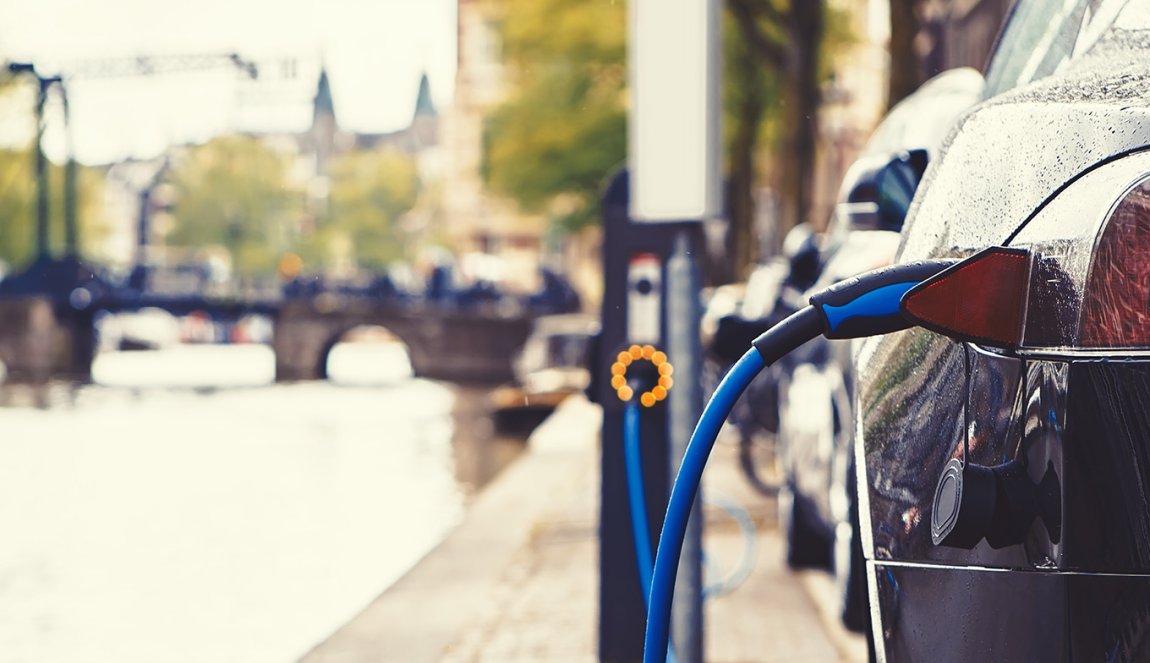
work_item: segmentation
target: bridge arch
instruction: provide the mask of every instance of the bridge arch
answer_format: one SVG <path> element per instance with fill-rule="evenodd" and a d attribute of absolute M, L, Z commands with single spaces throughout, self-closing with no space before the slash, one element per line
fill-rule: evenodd
<path fill-rule="evenodd" d="M 375 383 L 381 381 L 372 377 L 370 371 L 374 371 L 386 382 L 392 381 L 386 378 L 402 379 L 414 376 L 412 344 L 393 330 L 384 325 L 371 323 L 348 323 L 334 329 L 332 336 L 324 342 L 318 357 L 316 373 L 321 379 L 352 383 Z"/>
<path fill-rule="evenodd" d="M 351 329 L 365 324 L 383 326 L 407 345 L 414 376 L 458 382 L 502 382 L 512 379 L 511 359 L 527 338 L 531 327 L 531 318 L 526 315 L 507 317 L 485 315 L 478 312 L 419 307 L 385 307 L 369 302 L 348 299 L 336 305 L 325 305 L 321 302 L 290 300 L 284 303 L 276 316 L 273 342 L 276 358 L 276 377 L 278 381 L 310 380 L 325 377 L 327 373 L 327 357 L 338 340 Z"/>

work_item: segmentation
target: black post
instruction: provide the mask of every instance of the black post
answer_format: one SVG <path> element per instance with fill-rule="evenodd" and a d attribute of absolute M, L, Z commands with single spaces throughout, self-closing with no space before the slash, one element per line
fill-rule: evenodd
<path fill-rule="evenodd" d="M 610 368 L 619 352 L 632 345 L 629 303 L 632 299 L 630 271 L 636 256 L 655 257 L 662 275 L 656 287 L 660 300 L 657 316 L 658 340 L 651 343 L 664 351 L 667 347 L 668 313 L 664 288 L 669 258 L 674 254 L 675 239 L 685 233 L 692 239 L 692 246 L 701 246 L 700 224 L 647 224 L 633 222 L 629 217 L 629 180 L 625 170 L 612 178 L 602 201 L 604 244 L 604 293 L 602 305 L 602 331 L 594 357 L 592 395 L 603 408 L 601 468 L 599 637 L 599 659 L 604 663 L 634 663 L 642 659 L 646 609 L 641 591 L 631 525 L 624 460 L 623 423 L 624 405 L 610 384 Z M 651 542 L 657 542 L 670 488 L 670 464 L 668 438 L 668 411 L 666 401 L 641 409 L 642 463 Z M 672 365 L 677 358 L 668 356 Z"/>
<path fill-rule="evenodd" d="M 148 278 L 148 249 L 151 244 L 152 195 L 158 186 L 163 182 L 170 164 L 166 156 L 160 166 L 140 191 L 138 195 L 139 202 L 137 224 L 137 232 L 135 256 L 135 262 L 129 284 L 133 287 L 141 290 L 146 289 Z"/>
<path fill-rule="evenodd" d="M 42 143 L 45 127 L 45 110 L 48 88 L 50 84 L 49 80 L 37 76 L 38 84 L 38 94 L 35 109 L 37 127 L 34 148 L 34 165 L 37 185 L 36 230 L 37 239 L 36 250 L 37 259 L 45 259 L 49 257 L 50 249 L 49 226 L 49 186 L 46 157 L 44 153 Z"/>
<path fill-rule="evenodd" d="M 151 197 L 154 187 L 150 183 L 139 192 L 139 208 L 137 224 L 137 238 L 135 259 L 137 269 L 145 266 L 147 258 L 147 249 L 150 244 L 150 231 Z"/>
<path fill-rule="evenodd" d="M 695 426 L 701 415 L 703 403 L 701 380 L 703 355 L 699 333 L 702 311 L 700 299 L 701 282 L 697 257 L 704 252 L 701 234 L 702 223 L 695 223 L 695 233 L 685 229 L 675 234 L 675 248 L 667 263 L 666 294 L 666 307 L 669 323 L 666 334 L 668 355 L 675 357 L 676 388 L 668 395 L 669 423 L 670 477 L 677 476 Z M 701 489 L 692 510 L 681 551 L 671 623 L 674 647 L 678 661 L 685 663 L 701 663 L 704 659 L 704 639 L 702 547 L 703 526 Z"/>
<path fill-rule="evenodd" d="M 79 258 L 78 199 L 77 165 L 75 158 L 75 150 L 73 130 L 70 119 L 70 109 L 66 90 L 62 79 L 56 77 L 55 81 L 60 92 L 62 104 L 67 156 L 64 175 L 64 203 L 65 243 L 65 256 L 73 258 Z"/>

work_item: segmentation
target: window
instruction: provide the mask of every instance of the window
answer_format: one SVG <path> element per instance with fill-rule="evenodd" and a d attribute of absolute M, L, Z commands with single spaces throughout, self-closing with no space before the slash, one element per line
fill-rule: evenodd
<path fill-rule="evenodd" d="M 988 98 L 1055 73 L 1067 62 L 1080 55 L 1093 45 L 1112 24 L 1128 0 L 1020 0 L 1009 18 L 987 70 L 984 96 Z"/>

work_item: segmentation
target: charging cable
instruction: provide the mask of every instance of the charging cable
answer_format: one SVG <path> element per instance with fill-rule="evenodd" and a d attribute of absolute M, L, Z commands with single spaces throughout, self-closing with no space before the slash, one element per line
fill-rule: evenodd
<path fill-rule="evenodd" d="M 640 586 L 645 605 L 650 609 L 650 594 L 654 563 L 652 557 L 652 544 L 649 532 L 649 520 L 647 511 L 641 461 L 640 410 L 636 403 L 628 402 L 624 409 L 624 453 L 627 490 L 633 537 Z M 677 659 L 668 642 L 666 657 L 667 663 L 676 663 Z"/>
<path fill-rule="evenodd" d="M 856 338 L 883 334 L 909 328 L 913 325 L 900 314 L 899 306 L 902 296 L 915 285 L 954 264 L 953 260 L 933 260 L 895 265 L 863 274 L 841 282 L 812 296 L 810 304 L 762 334 L 726 374 L 707 404 L 690 440 L 672 489 L 655 559 L 649 598 L 643 663 L 665 663 L 668 651 L 670 617 L 675 579 L 689 516 L 696 497 L 704 468 L 719 432 L 735 402 L 760 371 L 820 334 L 831 339 Z"/>
<path fill-rule="evenodd" d="M 640 414 L 638 404 L 628 403 L 624 409 L 624 457 L 628 499 L 639 580 L 645 602 L 649 601 L 654 563 L 652 555 L 653 548 L 649 532 L 649 521 L 646 504 L 641 462 Z"/>
<path fill-rule="evenodd" d="M 650 523 L 646 505 L 642 463 L 642 446 L 640 408 L 633 403 L 628 403 L 624 410 L 624 461 L 628 501 L 639 578 L 645 606 L 649 599 L 654 562 L 654 550 L 649 531 Z M 736 523 L 744 538 L 744 550 L 738 565 L 725 577 L 718 565 L 708 561 L 704 551 L 704 559 L 708 572 L 714 579 L 703 588 L 704 600 L 734 591 L 749 575 L 753 567 L 757 549 L 756 528 L 751 516 L 740 504 L 728 498 L 710 496 L 705 499 L 706 503 L 723 511 Z"/>

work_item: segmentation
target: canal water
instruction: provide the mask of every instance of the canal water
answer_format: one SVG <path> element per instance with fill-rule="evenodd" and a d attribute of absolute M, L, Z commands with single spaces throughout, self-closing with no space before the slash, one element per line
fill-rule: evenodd
<path fill-rule="evenodd" d="M 456 388 L 412 378 L 402 347 L 391 344 L 347 344 L 336 347 L 329 364 L 331 383 L 273 385 L 274 359 L 266 346 L 178 346 L 158 351 L 102 354 L 93 368 L 98 384 L 30 393 L 7 390 L 0 412 L 0 661 L 136 663 L 226 661 L 283 663 L 295 660 L 357 613 L 431 549 L 464 514 L 469 497 L 518 453 L 521 443 L 493 438 L 480 414 L 484 390 Z"/>

